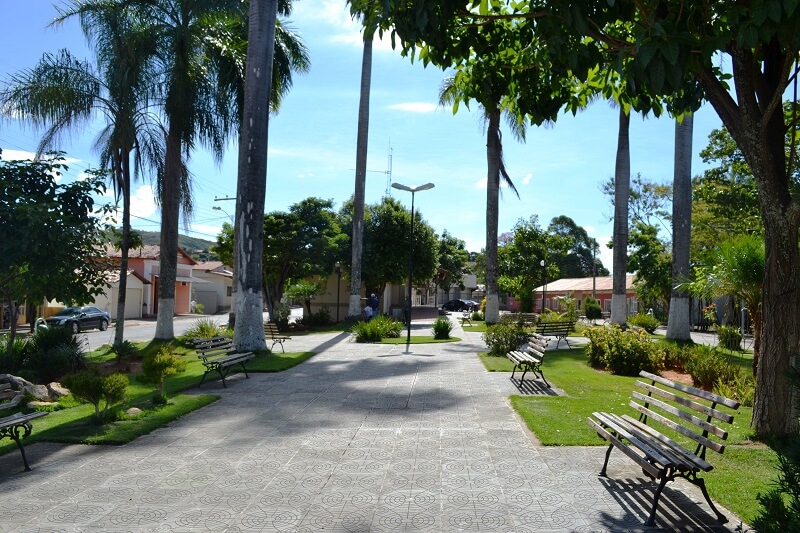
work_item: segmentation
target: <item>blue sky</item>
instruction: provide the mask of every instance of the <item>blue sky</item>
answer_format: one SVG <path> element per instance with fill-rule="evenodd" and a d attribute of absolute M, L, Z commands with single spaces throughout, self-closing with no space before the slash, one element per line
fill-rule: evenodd
<path fill-rule="evenodd" d="M 388 157 L 392 153 L 392 180 L 411 186 L 433 181 L 435 189 L 417 194 L 415 206 L 440 234 L 444 229 L 466 241 L 469 250 L 479 251 L 485 243 L 486 139 L 477 106 L 470 110 L 461 107 L 457 115 L 436 106 L 439 88 L 446 74 L 436 68 L 413 64 L 391 48 L 388 41 L 374 43 L 368 167 L 366 202 L 377 202 L 386 193 Z M 297 77 L 279 113 L 270 119 L 266 211 L 281 210 L 311 195 L 334 200 L 337 209 L 353 192 L 362 44 L 358 25 L 351 21 L 343 0 L 297 1 L 289 24 L 300 33 L 310 52 L 311 72 Z M 543 227 L 555 216 L 568 215 L 603 244 L 611 238 L 610 206 L 598 187 L 614 173 L 618 112 L 601 100 L 579 115 L 563 114 L 552 128 L 529 128 L 524 145 L 505 132 L 504 147 L 505 162 L 522 198 L 518 199 L 509 190 L 501 197 L 499 229 L 508 232 L 519 219 L 537 215 Z M 4 2 L 0 34 L 0 80 L 6 81 L 11 73 L 34 66 L 43 53 L 66 47 L 81 58 L 92 57 L 75 22 L 56 28 L 46 27 L 56 13 L 50 1 Z M 222 164 L 216 164 L 205 150 L 195 151 L 190 166 L 194 176 L 195 213 L 190 226 L 181 232 L 213 240 L 228 215 L 212 207 L 216 206 L 232 214 L 233 202 L 215 202 L 214 198 L 235 196 L 237 148 L 232 142 Z M 674 122 L 667 117 L 659 119 L 636 116 L 631 119 L 631 171 L 656 181 L 671 181 L 673 169 Z M 1 121 L 0 144 L 6 159 L 36 150 L 40 132 L 13 121 Z M 95 126 L 64 139 L 61 147 L 70 157 L 71 169 L 66 179 L 75 179 L 82 170 L 97 164 L 90 145 L 99 128 Z M 148 179 L 133 186 L 134 228 L 158 232 L 159 211 L 153 199 L 153 186 Z M 720 120 L 708 104 L 695 114 L 693 175 L 705 169 L 699 157 L 711 130 L 720 127 Z M 600 256 L 607 268 L 611 269 L 611 251 L 603 247 Z M 393 195 L 410 207 L 410 194 L 392 190 Z"/>

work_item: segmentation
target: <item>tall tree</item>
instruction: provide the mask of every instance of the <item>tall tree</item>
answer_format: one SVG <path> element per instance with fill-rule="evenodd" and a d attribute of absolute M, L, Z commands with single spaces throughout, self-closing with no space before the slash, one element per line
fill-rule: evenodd
<path fill-rule="evenodd" d="M 547 229 L 548 233 L 565 238 L 570 245 L 565 254 L 554 250 L 547 252 L 548 261 L 554 263 L 558 266 L 559 276 L 565 278 L 575 278 L 586 277 L 594 275 L 606 276 L 610 273 L 596 257 L 597 241 L 589 236 L 585 229 L 577 225 L 572 218 L 562 215 L 552 219 Z"/>
<path fill-rule="evenodd" d="M 611 323 L 625 324 L 627 320 L 627 289 L 626 285 L 628 234 L 628 200 L 630 189 L 630 163 L 629 130 L 630 117 L 624 106 L 620 106 L 618 136 L 614 183 L 615 187 L 613 234 L 613 274 L 611 316 Z"/>
<path fill-rule="evenodd" d="M 636 293 L 641 303 L 647 307 L 654 307 L 662 312 L 666 312 L 670 303 L 672 273 L 672 257 L 665 244 L 658 237 L 658 227 L 637 221 L 631 231 L 628 264 L 629 271 L 636 274 L 634 281 Z"/>
<path fill-rule="evenodd" d="M 258 350 L 266 347 L 263 329 L 262 264 L 264 210 L 266 187 L 269 109 L 273 70 L 274 45 L 278 7 L 278 0 L 268 0 L 264 2 L 250 1 L 245 88 L 239 150 L 236 217 L 235 224 L 236 228 L 237 290 L 237 318 L 235 324 L 234 339 L 239 350 Z"/>
<path fill-rule="evenodd" d="M 470 255 L 466 250 L 466 243 L 462 240 L 455 237 L 446 230 L 444 230 L 439 240 L 438 262 L 438 266 L 440 270 L 437 279 L 437 284 L 440 289 L 446 293 L 448 293 L 451 287 L 455 285 L 464 290 L 463 277 L 466 270 L 466 264 Z"/>
<path fill-rule="evenodd" d="M 672 282 L 666 338 L 678 340 L 690 340 L 690 303 L 689 294 L 680 287 L 690 276 L 691 221 L 692 205 L 691 163 L 692 151 L 693 115 L 683 116 L 683 121 L 675 121 L 675 142 L 672 229 Z"/>
<path fill-rule="evenodd" d="M 5 113 L 47 127 L 39 145 L 38 152 L 51 148 L 68 131 L 83 130 L 87 123 L 99 116 L 105 118 L 105 124 L 93 146 L 100 152 L 100 167 L 108 172 L 117 200 L 122 200 L 122 233 L 120 241 L 121 254 L 115 342 L 123 341 L 127 285 L 128 253 L 131 242 L 130 231 L 130 191 L 133 175 L 145 169 L 157 169 L 163 158 L 163 138 L 150 116 L 149 97 L 153 88 L 148 59 L 153 54 L 153 42 L 128 5 L 75 0 L 59 10 L 59 16 L 53 24 L 59 24 L 71 17 L 78 16 L 85 35 L 95 53 L 98 71 L 89 62 L 77 60 L 67 49 L 55 55 L 45 54 L 36 66 L 13 76 L 6 90 L 0 95 Z M 135 160 L 132 169 L 131 154 Z"/>

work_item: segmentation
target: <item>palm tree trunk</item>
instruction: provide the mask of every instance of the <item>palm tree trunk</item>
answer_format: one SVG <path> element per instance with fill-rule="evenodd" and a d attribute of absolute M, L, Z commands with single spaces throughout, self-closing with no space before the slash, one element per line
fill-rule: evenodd
<path fill-rule="evenodd" d="M 690 272 L 690 252 L 692 193 L 691 174 L 693 115 L 689 114 L 684 117 L 680 124 L 676 119 L 675 130 L 674 177 L 673 186 L 673 213 L 672 226 L 673 232 L 672 285 L 666 338 L 676 340 L 690 340 L 689 309 L 689 294 L 684 290 L 676 288 L 688 279 Z"/>
<path fill-rule="evenodd" d="M 274 0 L 267 0 L 263 2 L 250 2 L 244 105 L 239 151 L 235 232 L 238 227 L 238 239 L 236 243 L 237 282 L 236 320 L 234 330 L 234 341 L 238 350 L 266 350 L 263 326 L 263 305 L 262 280 L 264 209 L 266 190 L 269 108 L 278 2 Z"/>
<path fill-rule="evenodd" d="M 122 219 L 122 233 L 120 249 L 121 258 L 120 263 L 120 275 L 118 292 L 117 315 L 115 333 L 115 343 L 118 344 L 122 342 L 124 338 L 124 329 L 127 285 L 127 274 L 129 258 L 130 236 L 130 189 L 131 181 L 129 152 L 123 153 L 119 151 L 121 168 L 116 170 L 121 174 L 123 208 Z"/>
<path fill-rule="evenodd" d="M 629 129 L 630 117 L 620 104 L 618 141 L 615 170 L 615 188 L 614 211 L 613 240 L 613 284 L 611 314 L 611 322 L 617 324 L 625 324 L 627 319 L 626 281 L 627 267 L 628 225 L 628 205 L 630 189 L 630 162 Z"/>
<path fill-rule="evenodd" d="M 356 317 L 361 315 L 361 290 L 365 192 L 368 141 L 369 119 L 369 108 L 371 81 L 373 33 L 365 27 L 364 31 L 362 65 L 358 122 L 355 184 L 352 231 L 352 257 L 350 277 L 351 281 L 348 316 Z"/>
<path fill-rule="evenodd" d="M 177 274 L 178 235 L 181 199 L 181 176 L 182 172 L 181 151 L 181 137 L 175 126 L 171 123 L 167 138 L 165 166 L 161 182 L 161 208 L 162 214 L 161 221 L 158 305 L 155 339 L 170 340 L 174 338 L 173 320 L 175 313 L 175 286 Z"/>
<path fill-rule="evenodd" d="M 498 228 L 499 206 L 500 164 L 501 145 L 500 136 L 500 123 L 501 113 L 499 109 L 495 109 L 488 114 L 487 143 L 487 198 L 486 221 L 486 249 L 485 253 L 486 267 L 486 297 L 485 320 L 488 324 L 497 323 L 499 319 L 498 259 Z"/>

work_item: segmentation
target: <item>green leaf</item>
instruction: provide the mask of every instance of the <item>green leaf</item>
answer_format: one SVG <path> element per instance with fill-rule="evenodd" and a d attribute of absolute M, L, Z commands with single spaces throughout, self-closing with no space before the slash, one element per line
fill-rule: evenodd
<path fill-rule="evenodd" d="M 768 11 L 770 19 L 776 22 L 780 22 L 781 18 L 781 14 L 782 12 L 780 0 L 771 0 L 767 6 Z"/>
<path fill-rule="evenodd" d="M 652 69 L 650 78 L 651 80 L 652 86 L 655 92 L 660 92 L 663 87 L 665 78 L 665 69 L 663 61 L 658 61 Z"/>
<path fill-rule="evenodd" d="M 489 10 L 488 9 L 488 0 L 481 0 L 479 8 L 479 14 L 483 16 L 488 15 Z"/>
<path fill-rule="evenodd" d="M 672 65 L 676 64 L 678 58 L 679 52 L 679 44 L 673 39 L 669 39 L 665 44 L 662 49 L 664 55 L 668 62 Z"/>

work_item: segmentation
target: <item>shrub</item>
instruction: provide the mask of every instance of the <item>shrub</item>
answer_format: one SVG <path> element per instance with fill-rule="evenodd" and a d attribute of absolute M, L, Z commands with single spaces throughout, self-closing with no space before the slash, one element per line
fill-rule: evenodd
<path fill-rule="evenodd" d="M 484 321 L 485 317 L 484 312 L 480 311 L 474 311 L 470 317 L 472 321 Z"/>
<path fill-rule="evenodd" d="M 195 320 L 186 331 L 183 337 L 190 340 L 212 338 L 218 336 L 225 335 L 226 329 L 218 324 L 211 318 L 200 318 L 202 319 Z"/>
<path fill-rule="evenodd" d="M 736 370 L 726 359 L 717 347 L 713 348 L 705 345 L 699 345 L 694 347 L 692 356 L 686 364 L 686 371 L 690 373 L 695 386 L 711 391 L 717 383 L 721 381 L 727 383 L 734 381 L 736 374 Z"/>
<path fill-rule="evenodd" d="M 9 335 L 0 335 L 0 373 L 8 373 L 13 374 L 19 371 L 23 364 L 25 357 L 28 344 L 27 338 L 19 335 L 15 336 L 9 356 L 8 347 Z"/>
<path fill-rule="evenodd" d="M 351 330 L 356 335 L 356 342 L 364 343 L 371 342 L 378 342 L 384 338 L 395 338 L 399 337 L 404 324 L 385 315 L 379 315 L 369 321 L 361 321 L 356 323 Z"/>
<path fill-rule="evenodd" d="M 597 300 L 591 297 L 587 297 L 584 301 L 584 313 L 588 320 L 597 320 L 602 318 L 602 309 Z"/>
<path fill-rule="evenodd" d="M 500 315 L 498 323 L 516 328 L 522 330 L 527 326 L 526 321 L 517 313 L 505 313 Z"/>
<path fill-rule="evenodd" d="M 590 366 L 607 369 L 614 374 L 630 376 L 636 376 L 643 370 L 656 373 L 664 367 L 664 353 L 662 349 L 651 341 L 648 334 L 644 331 L 624 331 L 616 325 L 611 327 L 595 327 L 587 329 L 584 333 L 590 340 L 587 350 Z"/>
<path fill-rule="evenodd" d="M 744 407 L 752 407 L 754 399 L 755 383 L 751 373 L 740 370 L 734 376 L 732 381 L 726 382 L 721 380 L 716 383 L 713 389 L 715 393 L 726 397 L 738 400 Z"/>
<path fill-rule="evenodd" d="M 271 317 L 273 322 L 274 322 L 280 331 L 284 331 L 288 330 L 289 323 L 289 319 L 291 312 L 288 306 L 279 302 L 275 304 L 273 314 L 274 312 L 274 317 Z"/>
<path fill-rule="evenodd" d="M 719 344 L 725 348 L 732 351 L 737 351 L 741 350 L 741 346 L 742 336 L 738 328 L 734 326 L 723 325 L 717 327 L 717 332 Z"/>
<path fill-rule="evenodd" d="M 692 357 L 693 349 L 692 345 L 673 342 L 662 342 L 661 346 L 665 354 L 665 359 L 664 363 L 666 368 L 681 372 L 685 371 L 685 366 L 688 360 Z"/>
<path fill-rule="evenodd" d="M 74 397 L 92 404 L 95 408 L 95 418 L 99 421 L 104 420 L 110 406 L 120 402 L 124 399 L 129 380 L 124 374 L 116 373 L 105 376 L 101 375 L 97 370 L 91 370 L 69 375 L 64 378 L 63 383 L 70 391 Z M 105 404 L 101 414 L 100 403 L 105 399 Z"/>
<path fill-rule="evenodd" d="M 197 314 L 204 314 L 204 305 L 201 303 L 196 303 L 195 306 L 195 311 L 193 311 Z"/>
<path fill-rule="evenodd" d="M 435 339 L 449 339 L 453 326 L 452 322 L 446 317 L 440 317 L 433 323 L 433 331 Z"/>
<path fill-rule="evenodd" d="M 54 327 L 47 329 L 38 329 L 30 339 L 26 352 L 24 366 L 32 372 L 37 382 L 46 383 L 57 380 L 67 374 L 79 372 L 87 368 L 82 342 L 69 328 Z"/>
<path fill-rule="evenodd" d="M 502 322 L 488 327 L 486 332 L 483 335 L 483 339 L 489 348 L 490 355 L 499 356 L 504 356 L 510 351 L 519 349 L 520 345 L 528 341 L 528 335 L 525 330 L 514 323 Z"/>
<path fill-rule="evenodd" d="M 644 313 L 639 313 L 628 318 L 628 322 L 630 325 L 642 328 L 650 334 L 653 334 L 660 323 L 656 317 L 652 315 Z"/>
<path fill-rule="evenodd" d="M 115 342 L 109 350 L 117 356 L 117 363 L 121 363 L 123 359 L 130 360 L 138 358 L 139 353 L 138 349 L 134 343 L 128 340 L 124 340 L 120 342 Z"/>
<path fill-rule="evenodd" d="M 166 378 L 185 371 L 187 364 L 181 357 L 175 354 L 175 347 L 171 344 L 166 344 L 157 351 L 146 355 L 142 363 L 142 381 L 148 383 L 156 385 L 157 389 L 157 399 L 163 402 L 166 398 L 164 391 L 164 383 Z"/>
<path fill-rule="evenodd" d="M 563 320 L 575 322 L 578 318 L 577 307 L 577 301 L 575 298 L 564 296 L 558 297 L 555 299 L 560 302 L 561 306 L 566 310 L 561 314 Z"/>
<path fill-rule="evenodd" d="M 308 326 L 325 326 L 333 323 L 328 306 L 324 306 L 316 312 L 302 317 L 299 321 L 302 324 Z"/>

